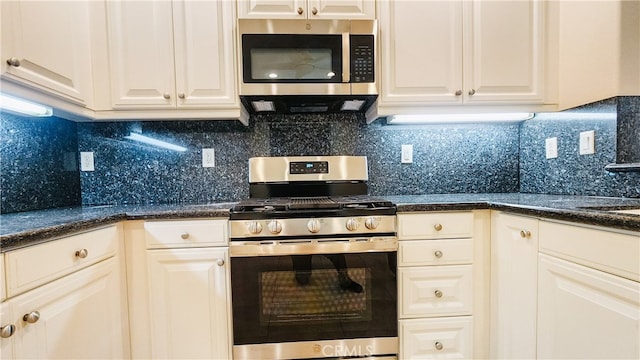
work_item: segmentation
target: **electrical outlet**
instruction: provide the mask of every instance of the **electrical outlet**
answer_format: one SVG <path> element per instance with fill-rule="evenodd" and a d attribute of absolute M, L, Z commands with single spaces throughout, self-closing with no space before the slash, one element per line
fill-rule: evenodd
<path fill-rule="evenodd" d="M 402 145 L 401 148 L 401 163 L 412 163 L 413 161 L 413 146 L 411 145 Z"/>
<path fill-rule="evenodd" d="M 552 137 L 554 138 L 546 138 L 545 143 L 546 159 L 550 159 L 557 158 L 558 156 L 558 151 L 557 146 L 558 144 L 557 137 Z"/>
<path fill-rule="evenodd" d="M 579 149 L 579 155 L 595 154 L 595 130 L 580 132 Z"/>
<path fill-rule="evenodd" d="M 202 151 L 202 166 L 205 167 L 215 167 L 215 152 L 213 148 L 203 148 Z"/>
<path fill-rule="evenodd" d="M 83 171 L 93 171 L 95 170 L 94 161 L 94 153 L 92 152 L 80 152 L 80 170 Z"/>

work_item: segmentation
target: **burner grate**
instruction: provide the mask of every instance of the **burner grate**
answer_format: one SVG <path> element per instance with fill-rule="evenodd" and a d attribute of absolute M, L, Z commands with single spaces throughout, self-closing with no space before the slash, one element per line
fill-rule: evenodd
<path fill-rule="evenodd" d="M 340 204 L 331 199 L 327 197 L 301 197 L 299 198 L 291 198 L 290 202 L 288 206 L 290 210 L 303 209 L 340 209 Z"/>

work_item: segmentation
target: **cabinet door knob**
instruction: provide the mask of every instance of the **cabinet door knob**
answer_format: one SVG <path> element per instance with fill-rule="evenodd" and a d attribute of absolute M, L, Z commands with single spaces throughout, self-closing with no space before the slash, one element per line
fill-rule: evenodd
<path fill-rule="evenodd" d="M 163 93 L 163 98 L 168 100 L 169 99 L 171 98 L 170 94 L 166 93 L 164 95 Z"/>
<path fill-rule="evenodd" d="M 0 329 L 0 337 L 3 338 L 8 338 L 12 336 L 15 332 L 16 327 L 12 324 L 7 325 L 3 326 Z"/>
<path fill-rule="evenodd" d="M 443 295 L 442 291 L 438 290 L 437 289 L 434 293 L 437 298 L 441 298 Z"/>
<path fill-rule="evenodd" d="M 318 11 L 314 6 L 312 9 L 312 13 L 313 15 L 317 15 Z"/>
<path fill-rule="evenodd" d="M 223 266 L 225 263 L 226 262 L 222 259 L 218 259 L 216 262 L 217 265 L 219 266 Z"/>
<path fill-rule="evenodd" d="M 528 230 L 521 230 L 520 232 L 520 236 L 523 238 L 529 238 L 531 236 L 531 232 Z"/>
<path fill-rule="evenodd" d="M 185 94 L 183 93 L 179 93 L 178 96 L 180 99 L 185 99 Z"/>
<path fill-rule="evenodd" d="M 88 255 L 88 250 L 86 249 L 82 249 L 77 251 L 76 250 L 75 255 L 76 257 L 82 259 L 86 258 Z"/>
<path fill-rule="evenodd" d="M 33 311 L 29 313 L 24 315 L 23 317 L 23 321 L 24 321 L 31 324 L 35 323 L 39 320 L 40 316 L 40 313 L 37 311 Z"/>
<path fill-rule="evenodd" d="M 443 348 L 443 344 L 440 342 L 435 342 L 435 348 L 438 350 L 442 350 Z"/>
<path fill-rule="evenodd" d="M 300 15 L 302 15 L 304 11 L 302 7 L 300 7 L 297 9 L 297 13 Z"/>
<path fill-rule="evenodd" d="M 437 258 L 442 258 L 443 254 L 443 252 L 439 250 L 438 250 L 434 252 L 434 256 Z"/>
<path fill-rule="evenodd" d="M 15 57 L 12 57 L 6 60 L 7 64 L 14 67 L 19 67 L 21 64 L 19 59 Z"/>
<path fill-rule="evenodd" d="M 475 95 L 476 91 L 475 89 L 471 89 L 468 94 L 471 96 Z"/>
<path fill-rule="evenodd" d="M 442 224 L 439 223 L 434 225 L 434 229 L 437 231 L 441 231 L 443 228 Z"/>
<path fill-rule="evenodd" d="M 458 96 L 462 95 L 462 90 L 457 90 L 455 93 L 456 96 Z"/>
<path fill-rule="evenodd" d="M 183 232 L 180 236 L 183 240 L 185 240 L 189 238 L 190 236 L 191 235 L 187 232 Z"/>

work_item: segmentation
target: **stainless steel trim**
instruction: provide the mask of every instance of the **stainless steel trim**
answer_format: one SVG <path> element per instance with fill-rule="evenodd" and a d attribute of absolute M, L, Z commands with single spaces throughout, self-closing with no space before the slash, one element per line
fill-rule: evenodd
<path fill-rule="evenodd" d="M 344 83 L 349 83 L 350 81 L 350 41 L 350 37 L 348 32 L 342 33 L 342 50 L 343 48 L 342 57 L 342 74 L 343 72 L 342 81 Z"/>
<path fill-rule="evenodd" d="M 357 84 L 341 83 L 320 83 L 316 84 L 308 83 L 294 83 L 290 84 L 276 83 L 241 83 L 241 95 L 261 95 L 265 96 L 270 95 L 350 95 L 352 92 L 352 86 Z"/>
<path fill-rule="evenodd" d="M 362 22 L 362 25 L 356 25 L 358 29 L 375 29 L 376 20 L 322 20 L 288 19 L 284 20 L 280 19 L 238 19 L 238 32 L 240 36 L 247 34 L 321 34 L 319 35 L 349 33 L 354 22 Z"/>
<path fill-rule="evenodd" d="M 300 181 L 364 181 L 368 180 L 368 175 L 367 160 L 366 156 L 295 156 L 291 157 L 255 157 L 249 159 L 249 183 L 262 183 Z M 289 163 L 297 161 L 299 162 L 318 161 L 327 161 L 329 166 L 329 173 L 325 174 L 289 174 Z"/>
<path fill-rule="evenodd" d="M 232 241 L 229 247 L 229 251 L 230 257 L 276 256 L 287 255 L 350 253 L 398 251 L 398 242 L 397 237 L 363 237 L 359 238 L 348 238 L 328 240 L 300 239 L 281 241 Z"/>
<path fill-rule="evenodd" d="M 273 359 L 292 359 L 315 358 L 343 358 L 361 356 L 366 358 L 379 360 L 384 359 L 395 359 L 394 355 L 398 353 L 398 337 L 386 337 L 380 338 L 347 339 L 297 342 L 275 343 L 243 345 L 233 345 L 233 358 L 238 360 Z M 387 355 L 387 357 L 378 357 L 377 355 Z"/>

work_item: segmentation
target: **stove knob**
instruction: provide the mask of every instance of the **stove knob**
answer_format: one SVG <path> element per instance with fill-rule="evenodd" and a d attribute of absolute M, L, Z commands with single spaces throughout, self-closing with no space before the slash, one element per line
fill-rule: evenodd
<path fill-rule="evenodd" d="M 256 221 L 252 221 L 247 224 L 247 227 L 250 233 L 256 235 L 254 234 L 259 234 L 262 230 L 262 225 L 260 222 Z"/>
<path fill-rule="evenodd" d="M 359 225 L 358 221 L 354 218 L 351 218 L 347 220 L 346 224 L 346 228 L 350 231 L 354 231 L 358 229 Z"/>
<path fill-rule="evenodd" d="M 370 230 L 373 230 L 377 228 L 380 222 L 378 218 L 374 217 L 368 217 L 365 221 L 365 227 Z"/>
<path fill-rule="evenodd" d="M 315 219 L 310 219 L 307 224 L 307 229 L 308 227 L 309 232 L 314 233 L 318 233 L 320 230 L 320 224 L 319 220 Z"/>
<path fill-rule="evenodd" d="M 268 223 L 268 227 L 269 231 L 273 234 L 279 234 L 282 230 L 282 226 L 277 220 L 273 220 Z"/>

